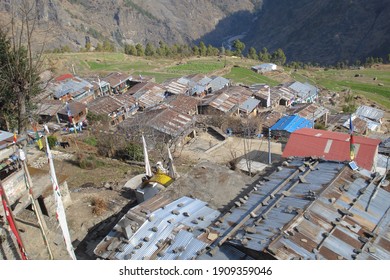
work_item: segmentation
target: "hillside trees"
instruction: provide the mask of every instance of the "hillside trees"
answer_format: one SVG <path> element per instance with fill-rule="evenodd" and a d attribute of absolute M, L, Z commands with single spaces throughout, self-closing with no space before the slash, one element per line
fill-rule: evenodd
<path fill-rule="evenodd" d="M 234 49 L 234 54 L 237 56 L 241 56 L 243 51 L 245 48 L 245 44 L 238 39 L 237 39 L 233 41 L 233 45 L 232 46 Z"/>
<path fill-rule="evenodd" d="M 44 51 L 33 53 L 32 40 L 35 28 L 36 20 L 36 9 L 35 4 L 30 3 L 30 1 L 23 1 L 17 6 L 20 17 L 20 23 L 15 23 L 16 16 L 12 17 L 11 27 L 9 32 L 3 28 L 0 31 L 0 113 L 2 118 L 6 124 L 8 130 L 13 130 L 16 126 L 20 135 L 26 132 L 29 119 L 29 111 L 32 105 L 31 102 L 32 97 L 40 93 L 42 90 L 39 77 L 42 67 L 43 60 L 41 56 Z M 16 120 L 14 124 L 12 120 Z"/>

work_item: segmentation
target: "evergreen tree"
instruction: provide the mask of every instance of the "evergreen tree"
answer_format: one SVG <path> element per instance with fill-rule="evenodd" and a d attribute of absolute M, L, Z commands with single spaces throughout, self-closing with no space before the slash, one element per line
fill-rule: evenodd
<path fill-rule="evenodd" d="M 134 45 L 126 44 L 125 43 L 124 50 L 125 54 L 135 56 L 137 55 L 137 51 Z"/>
<path fill-rule="evenodd" d="M 260 51 L 258 56 L 260 61 L 265 62 L 265 63 L 270 62 L 271 57 L 267 49 L 267 48 L 264 47 L 261 51 Z"/>
<path fill-rule="evenodd" d="M 139 43 L 135 46 L 137 52 L 137 56 L 144 56 L 144 50 L 143 46 Z"/>
<path fill-rule="evenodd" d="M 238 39 L 237 39 L 233 41 L 233 45 L 232 45 L 234 49 L 234 54 L 237 56 L 241 56 L 243 51 L 245 48 L 245 44 Z"/>
<path fill-rule="evenodd" d="M 251 47 L 249 50 L 248 54 L 248 58 L 255 60 L 259 59 L 258 58 L 257 51 L 254 47 Z"/>
<path fill-rule="evenodd" d="M 282 49 L 279 48 L 272 54 L 271 59 L 272 62 L 279 65 L 283 65 L 286 61 L 286 57 Z"/>
<path fill-rule="evenodd" d="M 193 55 L 195 56 L 199 56 L 200 55 L 200 51 L 198 46 L 194 45 L 196 46 L 193 46 L 192 51 Z"/>
<path fill-rule="evenodd" d="M 145 55 L 148 56 L 153 56 L 155 53 L 154 47 L 149 41 L 146 45 L 145 50 Z"/>
<path fill-rule="evenodd" d="M 199 44 L 200 55 L 202 56 L 206 56 L 207 52 L 207 48 L 203 41 L 202 40 Z"/>

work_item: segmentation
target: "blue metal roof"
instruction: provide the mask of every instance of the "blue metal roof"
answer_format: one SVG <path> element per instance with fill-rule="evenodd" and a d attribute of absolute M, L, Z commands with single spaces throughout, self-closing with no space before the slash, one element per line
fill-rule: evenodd
<path fill-rule="evenodd" d="M 314 124 L 310 121 L 306 119 L 296 115 L 291 115 L 293 116 L 286 116 L 282 117 L 279 121 L 270 128 L 271 131 L 279 130 L 283 130 L 291 133 L 299 129 L 304 128 L 312 128 Z"/>

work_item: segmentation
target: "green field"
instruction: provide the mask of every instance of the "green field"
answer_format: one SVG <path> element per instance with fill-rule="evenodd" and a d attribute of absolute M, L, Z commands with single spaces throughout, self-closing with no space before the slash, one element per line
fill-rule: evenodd
<path fill-rule="evenodd" d="M 256 73 L 248 68 L 237 67 L 233 67 L 228 75 L 224 75 L 224 77 L 232 80 L 236 83 L 240 83 L 248 85 L 263 83 L 273 86 L 275 86 L 279 84 L 279 82 L 271 79 L 258 73 Z"/>
<path fill-rule="evenodd" d="M 224 66 L 224 62 L 219 61 L 201 60 L 197 60 L 195 61 L 189 61 L 186 63 L 181 64 L 170 67 L 166 69 L 167 72 L 180 74 L 181 75 L 187 75 L 200 73 L 207 74 L 223 68 Z"/>
<path fill-rule="evenodd" d="M 367 98 L 390 109 L 390 67 L 384 67 L 381 69 L 375 69 L 373 68 L 357 70 L 311 70 L 300 70 L 292 74 L 293 78 L 300 81 L 308 81 L 320 87 L 339 92 L 347 89 L 351 90 L 353 94 L 362 95 Z"/>

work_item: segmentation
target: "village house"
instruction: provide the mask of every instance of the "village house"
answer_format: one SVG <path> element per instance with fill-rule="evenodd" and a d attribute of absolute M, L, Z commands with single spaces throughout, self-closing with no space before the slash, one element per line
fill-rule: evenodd
<path fill-rule="evenodd" d="M 239 107 L 252 97 L 252 92 L 246 88 L 238 86 L 230 86 L 222 89 L 212 94 L 206 96 L 201 102 L 198 110 L 200 114 L 217 115 L 221 115 L 225 114 L 230 115 L 235 114 L 239 114 Z"/>
<path fill-rule="evenodd" d="M 295 96 L 294 99 L 293 103 L 315 103 L 318 97 L 319 89 L 316 87 L 308 83 L 307 82 L 303 83 L 297 81 L 289 83 L 283 85 L 286 87 L 292 90 L 293 90 Z"/>
<path fill-rule="evenodd" d="M 125 93 L 134 83 L 131 81 L 133 80 L 132 76 L 124 73 L 118 72 L 113 72 L 100 80 L 106 83 L 110 85 L 110 94 L 120 94 Z M 101 95 L 105 95 L 108 91 L 103 91 Z"/>
<path fill-rule="evenodd" d="M 138 104 L 141 110 L 152 107 L 161 103 L 165 100 L 166 96 L 166 89 L 160 85 L 152 82 L 148 82 L 147 84 L 142 84 L 140 87 L 139 85 L 133 86 L 137 88 L 135 89 L 137 90 L 131 90 L 127 92 L 132 95 L 132 96 Z"/>
<path fill-rule="evenodd" d="M 315 157 L 327 160 L 342 162 L 351 161 L 351 149 L 350 134 L 335 132 L 306 128 L 302 128 L 292 133 L 283 152 L 283 157 Z M 353 136 L 354 156 L 354 160 L 358 167 L 371 171 L 375 169 L 376 158 L 378 153 L 378 146 L 381 140 L 358 136 Z"/>
<path fill-rule="evenodd" d="M 60 123 L 60 121 L 57 114 L 65 105 L 65 103 L 60 100 L 50 99 L 45 99 L 47 100 L 43 100 L 36 104 L 36 109 L 34 110 L 34 114 L 38 116 L 40 124 L 41 123 L 46 123 L 51 122 Z"/>
<path fill-rule="evenodd" d="M 288 116 L 284 116 L 280 119 L 271 127 L 270 126 L 271 136 L 274 138 L 284 142 L 288 140 L 290 136 L 293 132 L 302 128 L 312 128 L 313 126 L 313 121 L 311 121 L 305 118 L 301 117 L 297 115 L 286 115 Z"/>
<path fill-rule="evenodd" d="M 331 114 L 328 116 L 327 129 L 327 130 L 339 132 L 349 132 L 350 126 L 349 127 L 351 115 L 347 114 Z M 353 131 L 353 132 L 361 135 L 365 135 L 367 132 L 367 122 L 360 118 L 355 115 L 352 115 Z"/>
<path fill-rule="evenodd" d="M 357 116 L 365 121 L 366 121 L 368 129 L 371 131 L 380 131 L 383 120 L 384 115 L 384 111 L 376 108 L 364 105 L 361 105 L 357 110 L 355 114 Z"/>
<path fill-rule="evenodd" d="M 269 134 L 269 130 L 272 126 L 276 124 L 277 121 L 283 117 L 283 115 L 281 112 L 270 110 L 272 111 L 264 111 L 259 113 L 257 117 L 262 121 L 260 123 L 261 127 L 259 130 L 263 135 L 267 135 Z"/>
<path fill-rule="evenodd" d="M 194 97 L 185 95 L 173 95 L 175 96 L 170 96 L 166 101 L 167 104 L 172 108 L 178 111 L 183 112 L 191 116 L 197 115 L 198 113 L 198 105 L 200 101 L 200 100 Z"/>
<path fill-rule="evenodd" d="M 287 107 L 291 106 L 294 99 L 294 91 L 288 88 L 281 86 L 271 87 L 265 84 L 254 84 L 248 88 L 253 92 L 253 96 L 257 99 L 261 101 L 261 107 L 267 108 L 269 107 L 276 108 L 280 106 Z"/>
<path fill-rule="evenodd" d="M 70 102 L 66 105 L 57 113 L 59 121 L 62 123 L 69 123 L 70 121 L 70 117 L 72 118 L 72 122 L 76 123 L 77 124 L 86 120 L 86 118 L 88 111 L 87 105 L 86 105 L 82 103 L 73 101 L 74 102 Z"/>
<path fill-rule="evenodd" d="M 273 63 L 264 63 L 262 64 L 256 65 L 251 67 L 251 71 L 252 70 L 257 73 L 264 73 L 273 71 L 277 70 L 277 65 Z"/>
<path fill-rule="evenodd" d="M 87 104 L 89 102 L 95 98 L 94 94 L 93 85 L 87 81 L 78 77 L 74 77 L 74 76 L 70 74 L 66 74 L 57 78 L 53 88 L 54 92 L 53 94 L 54 98 L 65 102 L 66 101 L 73 100 Z"/>
<path fill-rule="evenodd" d="M 138 109 L 138 107 L 133 97 L 127 94 L 122 95 L 108 96 L 103 96 L 96 99 L 88 105 L 88 110 L 93 113 L 97 115 L 105 115 L 109 117 L 111 126 L 115 126 L 124 120 L 131 115 L 135 114 Z"/>
<path fill-rule="evenodd" d="M 133 208 L 117 223 L 109 234 L 95 248 L 94 253 L 101 258 L 111 260 L 189 260 L 194 259 L 212 243 L 217 237 L 217 235 L 204 232 L 200 230 L 189 230 L 191 227 L 206 228 L 217 218 L 220 212 L 207 206 L 207 203 L 200 200 L 184 196 L 176 200 L 167 195 L 158 195 Z"/>
<path fill-rule="evenodd" d="M 223 77 L 217 76 L 213 76 L 209 77 L 203 74 L 193 74 L 176 79 L 170 80 L 163 84 L 167 87 L 167 92 L 174 94 L 184 94 L 194 96 L 202 97 L 206 95 L 219 90 L 225 87 L 230 86 L 230 81 Z"/>
<path fill-rule="evenodd" d="M 325 125 L 326 127 L 327 123 L 327 119 L 329 112 L 329 110 L 322 106 L 314 103 L 305 103 L 301 104 L 295 104 L 294 106 L 287 109 L 286 113 L 290 115 L 297 115 L 311 121 L 315 123 L 320 123 Z"/>
<path fill-rule="evenodd" d="M 151 108 L 130 118 L 127 119 L 119 125 L 119 131 L 120 131 L 127 135 L 139 133 L 142 131 L 147 135 L 154 135 L 150 138 L 154 138 L 159 143 L 167 143 L 170 141 L 179 146 L 183 145 L 196 136 L 195 127 L 195 117 L 171 108 L 166 104 L 162 104 L 155 108 Z"/>

